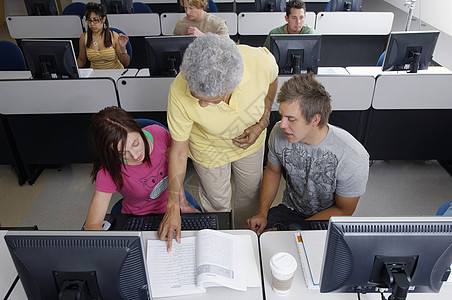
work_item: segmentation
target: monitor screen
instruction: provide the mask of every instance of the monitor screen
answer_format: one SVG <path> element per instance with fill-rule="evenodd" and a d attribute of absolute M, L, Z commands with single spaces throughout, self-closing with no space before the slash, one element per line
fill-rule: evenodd
<path fill-rule="evenodd" d="M 330 3 L 330 11 L 362 11 L 362 0 L 331 0 Z"/>
<path fill-rule="evenodd" d="M 37 231 L 19 232 L 15 231 L 5 234 L 5 240 L 28 299 L 145 299 L 150 299 L 140 232 L 68 231 Z M 76 298 L 77 292 L 80 296 Z"/>
<path fill-rule="evenodd" d="M 32 16 L 33 15 L 59 15 L 59 13 L 57 5 L 56 0 L 24 0 L 28 15 Z"/>
<path fill-rule="evenodd" d="M 439 31 L 405 31 L 403 32 L 392 32 L 390 35 L 388 44 L 386 50 L 385 58 L 383 62 L 382 69 L 384 71 L 401 71 L 405 70 L 411 73 L 415 73 L 419 70 L 426 70 L 433 57 L 433 53 L 439 36 Z"/>
<path fill-rule="evenodd" d="M 321 274 L 320 287 L 320 292 L 341 292 L 352 293 L 379 292 L 384 291 L 392 293 L 394 299 L 405 299 L 407 292 L 437 293 L 450 274 L 450 268 L 452 261 L 452 217 L 436 216 L 419 216 L 415 217 L 331 217 L 327 237 Z"/>
<path fill-rule="evenodd" d="M 318 66 L 320 61 L 321 41 L 321 35 L 315 34 L 278 34 L 270 36 L 270 50 L 274 56 L 279 67 L 279 75 L 288 74 L 297 74 L 311 72 L 317 74 Z"/>
<path fill-rule="evenodd" d="M 77 62 L 71 40 L 22 40 L 21 43 L 23 50 L 25 59 L 32 74 L 33 78 L 42 78 L 46 79 L 57 78 L 78 78 L 79 76 Z"/>
<path fill-rule="evenodd" d="M 108 15 L 109 14 L 122 14 L 133 13 L 134 11 L 133 4 L 133 0 L 102 0 L 101 3 L 106 7 Z"/>
<path fill-rule="evenodd" d="M 150 76 L 159 77 L 171 77 L 176 76 L 179 72 L 179 70 L 185 50 L 188 46 L 197 37 L 193 36 L 163 36 L 159 37 L 145 37 L 145 45 L 148 61 Z"/>
<path fill-rule="evenodd" d="M 285 12 L 286 8 L 286 0 L 255 0 L 255 11 L 258 12 Z"/>

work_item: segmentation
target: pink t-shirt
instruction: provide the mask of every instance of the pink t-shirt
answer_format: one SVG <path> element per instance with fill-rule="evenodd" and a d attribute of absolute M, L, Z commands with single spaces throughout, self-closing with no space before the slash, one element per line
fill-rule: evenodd
<path fill-rule="evenodd" d="M 121 171 L 123 175 L 123 186 L 120 190 L 108 172 L 102 169 L 97 173 L 95 190 L 107 193 L 113 193 L 118 192 L 123 196 L 122 213 L 127 214 L 142 215 L 150 213 L 165 213 L 168 194 L 167 187 L 168 157 L 166 153 L 171 144 L 171 137 L 169 132 L 164 128 L 158 125 L 151 125 L 143 128 L 143 131 L 147 131 L 152 135 L 154 148 L 150 155 L 151 167 L 146 163 L 134 166 L 130 165 L 122 166 Z"/>

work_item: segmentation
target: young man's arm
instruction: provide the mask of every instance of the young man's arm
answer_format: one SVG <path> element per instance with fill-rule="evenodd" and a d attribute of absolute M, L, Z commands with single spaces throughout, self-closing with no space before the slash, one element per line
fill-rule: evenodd
<path fill-rule="evenodd" d="M 328 220 L 330 216 L 351 216 L 355 210 L 360 197 L 354 197 L 350 198 L 342 197 L 336 194 L 335 195 L 335 200 L 336 204 L 308 218 L 308 220 Z"/>
<path fill-rule="evenodd" d="M 268 212 L 276 196 L 279 186 L 282 169 L 282 166 L 278 165 L 275 165 L 270 162 L 268 162 L 263 174 L 263 178 L 260 193 L 260 197 L 258 210 L 255 216 L 252 217 L 247 220 L 248 227 L 259 235 L 263 232 L 267 224 L 267 218 Z"/>

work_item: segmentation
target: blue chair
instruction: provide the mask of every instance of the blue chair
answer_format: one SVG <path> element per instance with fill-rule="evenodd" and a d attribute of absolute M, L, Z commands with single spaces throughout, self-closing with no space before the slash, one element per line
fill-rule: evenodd
<path fill-rule="evenodd" d="M 132 46 L 129 40 L 126 45 L 127 53 L 129 54 L 130 58 L 129 65 L 132 60 L 132 56 L 133 52 L 132 50 Z M 115 32 L 125 34 L 122 30 L 112 27 L 110 27 L 110 30 L 115 31 Z"/>
<path fill-rule="evenodd" d="M 386 51 L 384 51 L 379 58 L 377 64 L 377 66 L 382 66 L 383 64 L 384 59 L 385 57 Z"/>
<path fill-rule="evenodd" d="M 436 215 L 440 216 L 445 215 L 445 213 L 450 209 L 450 214 L 448 212 L 446 215 L 451 215 L 452 215 L 452 201 L 449 201 L 440 206 L 440 207 L 437 212 Z"/>
<path fill-rule="evenodd" d="M 213 0 L 208 0 L 208 4 L 205 10 L 208 12 L 218 12 L 218 9 L 216 5 Z"/>
<path fill-rule="evenodd" d="M 144 3 L 140 2 L 133 2 L 134 13 L 152 13 L 152 11 L 150 7 Z"/>
<path fill-rule="evenodd" d="M 149 119 L 135 119 L 135 120 L 139 125 L 142 128 L 151 125 L 158 125 L 168 130 L 168 128 L 162 124 L 157 121 Z M 202 211 L 198 203 L 197 202 L 189 192 L 185 190 L 185 195 L 188 202 L 190 206 L 200 211 Z M 113 214 L 121 214 L 122 207 L 122 203 L 123 199 L 119 199 L 112 208 L 110 213 Z"/>
<path fill-rule="evenodd" d="M 71 3 L 63 9 L 62 15 L 77 15 L 82 19 L 84 16 L 85 11 L 86 7 L 86 4 L 81 2 L 75 2 Z"/>
<path fill-rule="evenodd" d="M 330 11 L 330 2 L 328 2 L 326 6 L 325 11 L 328 11 L 326 12 Z"/>
<path fill-rule="evenodd" d="M 23 54 L 21 50 L 15 43 L 8 41 L 0 41 L 0 71 L 21 71 L 26 70 L 25 60 Z"/>

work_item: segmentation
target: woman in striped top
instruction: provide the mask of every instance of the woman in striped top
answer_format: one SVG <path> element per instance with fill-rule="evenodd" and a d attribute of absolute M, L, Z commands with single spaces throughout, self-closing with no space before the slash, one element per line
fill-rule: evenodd
<path fill-rule="evenodd" d="M 85 17 L 87 24 L 87 31 L 80 36 L 79 43 L 79 55 L 77 62 L 79 68 L 84 67 L 88 59 L 90 62 L 90 67 L 94 69 L 121 69 L 128 65 L 130 61 L 130 57 L 127 52 L 126 45 L 128 41 L 128 37 L 123 34 L 119 34 L 109 29 L 108 20 L 106 16 L 107 12 L 105 7 L 101 4 L 91 2 L 87 4 L 85 12 Z"/>

